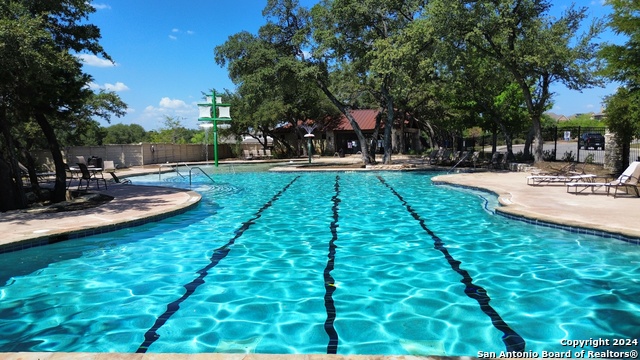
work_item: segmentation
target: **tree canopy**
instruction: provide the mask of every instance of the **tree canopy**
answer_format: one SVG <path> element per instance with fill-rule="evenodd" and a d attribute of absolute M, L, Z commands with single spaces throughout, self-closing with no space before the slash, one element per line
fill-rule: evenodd
<path fill-rule="evenodd" d="M 640 136 L 640 63 L 637 59 L 640 59 L 640 3 L 632 0 L 609 0 L 608 3 L 613 6 L 613 12 L 609 18 L 609 26 L 618 34 L 626 36 L 626 42 L 620 45 L 608 44 L 601 49 L 600 54 L 606 63 L 602 73 L 612 80 L 621 84 L 616 93 L 605 99 L 606 109 L 606 122 L 609 128 L 615 135 L 617 141 L 620 145 L 620 152 L 616 157 L 616 169 L 619 174 L 627 168 L 630 150 L 630 144 L 634 137 Z"/>
<path fill-rule="evenodd" d="M 93 79 L 82 71 L 82 65 L 76 54 L 82 52 L 89 52 L 110 59 L 99 43 L 100 33 L 97 27 L 84 21 L 95 9 L 85 0 L 65 0 L 53 2 L 39 2 L 10 0 L 0 4 L 0 132 L 0 173 L 9 175 L 0 177 L 0 187 L 2 194 L 1 210 L 26 207 L 25 194 L 17 161 L 24 161 L 29 169 L 32 187 L 39 193 L 33 162 L 28 151 L 44 139 L 45 147 L 49 149 L 56 167 L 56 181 L 53 197 L 54 202 L 65 200 L 66 179 L 59 138 L 84 126 L 87 130 L 92 127 L 93 116 L 108 118 L 113 114 L 121 116 L 125 104 L 113 93 L 94 93 L 87 85 Z"/>
<path fill-rule="evenodd" d="M 558 19 L 553 18 L 548 14 L 552 4 L 546 0 L 510 0 L 459 2 L 452 2 L 444 0 L 434 0 L 431 4 L 432 10 L 431 14 L 435 30 L 440 37 L 454 43 L 460 43 L 462 47 L 472 47 L 478 50 L 479 55 L 493 62 L 493 66 L 505 69 L 510 75 L 511 80 L 520 86 L 525 104 L 534 132 L 535 143 L 534 154 L 536 161 L 541 160 L 543 143 L 541 123 L 541 115 L 550 108 L 552 99 L 551 84 L 560 83 L 571 89 L 577 90 L 600 85 L 601 81 L 596 75 L 597 65 L 596 52 L 598 44 L 594 43 L 595 36 L 602 30 L 602 21 L 594 21 L 584 35 L 577 35 L 582 23 L 586 16 L 587 8 L 570 8 Z"/>
<path fill-rule="evenodd" d="M 576 90 L 602 85 L 602 80 L 595 71 L 598 67 L 595 37 L 602 29 L 603 23 L 596 19 L 584 34 L 579 34 L 586 16 L 586 8 L 568 8 L 560 18 L 550 16 L 551 2 L 544 0 L 480 0 L 471 2 L 363 0 L 323 0 L 308 11 L 295 0 L 269 0 L 264 12 L 268 22 L 255 34 L 242 32 L 231 36 L 226 43 L 216 48 L 216 59 L 220 65 L 229 65 L 230 76 L 238 86 L 238 94 L 244 103 L 255 129 L 265 132 L 279 122 L 303 119 L 318 112 L 308 111 L 310 104 L 319 100 L 317 88 L 349 119 L 363 147 L 363 162 L 376 161 L 368 153 L 368 143 L 377 143 L 363 135 L 354 119 L 349 117 L 349 110 L 361 106 L 380 108 L 384 115 L 384 162 L 391 161 L 391 128 L 412 121 L 437 140 L 439 129 L 460 133 L 468 126 L 497 126 L 506 135 L 532 127 L 536 161 L 542 158 L 541 115 L 552 106 L 551 84 L 559 83 Z"/>

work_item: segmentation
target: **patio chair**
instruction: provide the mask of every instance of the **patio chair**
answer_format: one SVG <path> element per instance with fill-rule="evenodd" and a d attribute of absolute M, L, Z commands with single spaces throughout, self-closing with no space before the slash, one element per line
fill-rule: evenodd
<path fill-rule="evenodd" d="M 480 164 L 482 163 L 480 159 L 480 152 L 478 151 L 474 151 L 472 155 L 471 154 L 470 163 L 472 164 L 473 168 L 476 168 L 478 164 Z"/>
<path fill-rule="evenodd" d="M 640 192 L 638 188 L 638 184 L 640 176 L 640 161 L 634 161 L 629 166 L 617 179 L 610 182 L 579 182 L 566 184 L 567 186 L 567 192 L 572 192 L 569 190 L 573 189 L 574 194 L 580 193 L 587 189 L 591 189 L 591 192 L 595 192 L 596 188 L 605 187 L 607 195 L 609 195 L 611 187 L 615 187 L 614 196 L 615 199 L 619 188 L 624 187 L 627 193 L 629 193 L 628 189 L 632 189 L 637 197 L 640 197 Z"/>
<path fill-rule="evenodd" d="M 49 181 L 52 177 L 55 178 L 56 174 L 55 172 L 36 172 L 36 176 L 38 180 L 38 182 L 45 182 Z M 23 179 L 24 178 L 25 178 L 30 181 L 30 177 L 28 168 L 22 164 L 23 163 L 18 162 L 18 165 L 21 171 Z"/>
<path fill-rule="evenodd" d="M 495 169 L 503 169 L 503 165 L 505 156 L 505 154 L 500 152 L 495 152 L 494 154 L 493 152 L 491 159 L 488 164 L 488 168 Z"/>
<path fill-rule="evenodd" d="M 108 161 L 108 160 L 103 162 L 104 167 L 103 171 L 107 172 L 111 175 L 114 182 L 120 184 L 130 184 L 131 180 L 127 179 L 123 179 L 121 180 L 115 173 L 116 168 L 113 161 Z"/>
<path fill-rule="evenodd" d="M 249 150 L 243 150 L 243 155 L 246 160 L 250 160 L 253 159 L 253 155 L 251 154 Z"/>
<path fill-rule="evenodd" d="M 437 165 L 446 165 L 450 163 L 451 153 L 452 153 L 450 149 L 444 149 L 444 151 L 437 157 L 436 162 Z"/>
<path fill-rule="evenodd" d="M 437 150 L 433 150 L 428 154 L 421 157 L 422 163 L 423 165 L 425 161 L 430 164 L 437 158 L 438 154 L 441 150 L 439 149 L 435 149 Z"/>
<path fill-rule="evenodd" d="M 78 186 L 78 191 L 82 184 L 83 180 L 87 182 L 85 189 L 86 190 L 88 189 L 91 181 L 95 181 L 98 189 L 100 189 L 99 181 L 103 181 L 106 190 L 107 188 L 107 183 L 102 174 L 102 169 L 93 169 L 90 171 L 86 164 L 78 163 L 77 164 L 80 170 L 81 174 L 80 180 Z"/>
<path fill-rule="evenodd" d="M 69 165 L 65 163 L 64 166 L 65 168 L 66 178 L 68 181 L 68 182 L 66 186 L 67 191 L 70 187 L 73 181 L 76 177 L 77 172 L 72 170 L 69 166 Z"/>
<path fill-rule="evenodd" d="M 461 156 L 456 165 L 457 166 L 471 166 L 472 164 L 471 160 L 473 153 L 470 151 L 463 151 L 461 154 Z"/>

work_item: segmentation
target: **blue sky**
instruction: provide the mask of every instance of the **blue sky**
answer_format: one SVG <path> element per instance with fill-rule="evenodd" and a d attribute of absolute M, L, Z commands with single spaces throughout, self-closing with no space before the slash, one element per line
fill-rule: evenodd
<path fill-rule="evenodd" d="M 102 36 L 101 42 L 107 53 L 115 60 L 115 65 L 94 56 L 84 56 L 85 70 L 94 77 L 93 88 L 116 91 L 129 107 L 126 117 L 112 119 L 111 124 L 139 124 L 147 130 L 163 128 L 165 116 L 178 117 L 186 128 L 198 127 L 197 103 L 202 101 L 202 93 L 214 88 L 219 91 L 226 89 L 234 90 L 235 86 L 228 77 L 226 69 L 220 67 L 215 63 L 213 49 L 227 40 L 228 36 L 244 30 L 255 34 L 260 26 L 266 22 L 261 13 L 266 2 L 253 0 L 238 0 L 234 1 L 198 0 L 183 1 L 167 0 L 146 1 L 142 0 L 99 0 L 93 3 L 98 10 L 87 20 L 100 28 Z M 604 88 L 591 89 L 581 92 L 568 90 L 556 85 L 552 89 L 556 94 L 553 112 L 566 115 L 600 111 L 602 97 L 615 92 L 616 86 L 611 84 Z M 589 7 L 590 16 L 602 17 L 610 11 L 601 0 L 580 2 Z M 572 2 L 562 0 L 553 2 L 556 10 L 560 11 Z M 307 5 L 317 2 L 313 0 L 303 0 L 302 4 Z M 600 39 L 609 40 L 612 35 L 605 34 Z M 100 120 L 103 126 L 110 125 Z"/>

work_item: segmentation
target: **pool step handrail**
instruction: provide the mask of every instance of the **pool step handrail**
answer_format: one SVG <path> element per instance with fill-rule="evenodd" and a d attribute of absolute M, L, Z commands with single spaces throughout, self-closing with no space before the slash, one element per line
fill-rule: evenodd
<path fill-rule="evenodd" d="M 470 156 L 471 152 L 467 152 L 456 164 L 447 171 L 447 173 L 451 173 L 458 165 L 464 161 Z"/>
<path fill-rule="evenodd" d="M 186 163 L 179 163 L 171 164 L 168 163 L 164 164 L 159 164 L 159 180 L 161 180 L 162 167 L 169 167 L 173 170 L 182 178 L 186 178 L 186 176 L 179 172 L 179 166 L 183 166 L 187 168 L 189 172 L 189 183 L 191 187 L 192 181 L 192 173 L 194 169 L 198 170 L 208 178 L 214 183 L 215 183 L 214 179 L 209 176 L 206 172 L 199 167 L 194 167 L 190 166 Z M 234 172 L 235 174 L 235 167 Z"/>
<path fill-rule="evenodd" d="M 198 170 L 208 178 L 214 183 L 216 182 L 203 170 L 199 167 L 189 167 L 189 184 L 191 187 L 192 181 L 192 171 L 194 170 Z"/>
<path fill-rule="evenodd" d="M 179 164 L 175 164 L 175 168 L 174 165 L 174 164 L 165 163 L 167 164 L 162 163 L 164 164 L 159 164 L 159 170 L 158 172 L 159 176 L 159 180 L 161 180 L 162 167 L 168 167 L 175 171 L 180 177 L 185 178 L 185 176 L 180 173 L 178 168 Z"/>

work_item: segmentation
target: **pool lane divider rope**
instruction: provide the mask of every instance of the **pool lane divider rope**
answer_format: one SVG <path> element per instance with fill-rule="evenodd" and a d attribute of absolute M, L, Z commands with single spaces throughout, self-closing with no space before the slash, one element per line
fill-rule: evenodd
<path fill-rule="evenodd" d="M 179 310 L 180 304 L 192 295 L 198 287 L 204 283 L 204 278 L 208 275 L 208 271 L 214 267 L 223 259 L 227 256 L 230 251 L 230 247 L 234 244 L 237 239 L 243 235 L 245 231 L 249 229 L 262 214 L 267 209 L 297 180 L 301 176 L 296 176 L 293 180 L 277 193 L 255 213 L 251 219 L 243 223 L 236 232 L 235 236 L 224 245 L 214 250 L 208 265 L 196 272 L 200 275 L 191 282 L 183 286 L 186 290 L 185 294 L 175 301 L 167 305 L 166 311 L 158 317 L 152 327 L 145 333 L 143 342 L 135 353 L 147 353 L 148 347 L 161 337 L 157 334 L 157 330 L 164 325 L 169 318 Z"/>
<path fill-rule="evenodd" d="M 525 351 L 525 340 L 518 334 L 504 321 L 493 307 L 489 303 L 491 299 L 484 288 L 473 283 L 473 279 L 468 272 L 460 267 L 461 261 L 455 260 L 448 251 L 443 241 L 431 230 L 426 225 L 425 221 L 404 199 L 401 195 L 380 176 L 377 176 L 380 182 L 385 186 L 398 198 L 415 220 L 419 222 L 421 227 L 431 236 L 434 241 L 434 247 L 442 253 L 453 270 L 462 276 L 461 282 L 465 285 L 465 294 L 479 303 L 481 309 L 491 320 L 494 327 L 503 333 L 502 339 L 506 346 L 507 351 L 512 352 L 516 351 L 519 352 Z"/>
<path fill-rule="evenodd" d="M 324 272 L 324 278 L 325 294 L 324 298 L 327 317 L 324 326 L 326 332 L 329 337 L 329 342 L 327 348 L 327 354 L 337 354 L 338 344 L 338 335 L 334 327 L 334 323 L 336 316 L 336 309 L 332 295 L 335 290 L 335 280 L 330 273 L 334 268 L 334 264 L 336 249 L 335 243 L 338 238 L 337 232 L 339 216 L 338 210 L 340 201 L 339 197 L 340 193 L 340 188 L 339 183 L 340 177 L 336 176 L 334 187 L 335 193 L 331 200 L 333 204 L 332 208 L 333 220 L 330 224 L 330 229 L 332 236 L 329 246 L 328 260 Z"/>

